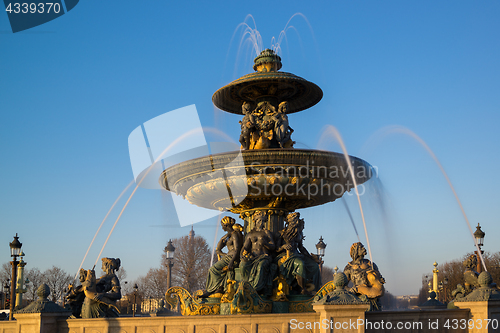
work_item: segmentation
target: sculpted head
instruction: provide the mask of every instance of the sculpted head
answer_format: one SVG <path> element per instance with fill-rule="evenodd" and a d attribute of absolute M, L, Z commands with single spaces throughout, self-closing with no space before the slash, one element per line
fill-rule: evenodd
<path fill-rule="evenodd" d="M 286 101 L 284 101 L 280 103 L 278 108 L 278 112 L 282 113 L 286 113 L 288 109 L 288 102 Z"/>
<path fill-rule="evenodd" d="M 367 253 L 365 248 L 361 242 L 357 242 L 352 245 L 350 249 L 350 255 L 353 260 L 359 259 L 360 257 L 362 260 Z"/>
<path fill-rule="evenodd" d="M 120 266 L 121 262 L 119 258 L 102 258 L 102 270 L 106 273 L 111 274 L 113 273 L 120 268 Z"/>
<path fill-rule="evenodd" d="M 84 280 L 85 281 L 87 273 L 85 269 L 81 268 L 79 271 L 79 280 L 81 284 Z"/>
<path fill-rule="evenodd" d="M 87 290 L 91 290 L 95 288 L 96 282 L 95 271 L 93 270 L 88 270 L 83 272 L 83 274 L 86 276 L 82 282 L 82 286 L 84 286 Z"/>
<path fill-rule="evenodd" d="M 265 212 L 258 210 L 260 211 L 256 211 L 253 215 L 253 219 L 254 223 L 256 229 L 260 230 L 264 229 L 266 223 L 268 219 L 267 214 L 266 216 Z"/>
<path fill-rule="evenodd" d="M 231 230 L 235 223 L 236 222 L 234 218 L 227 216 L 226 216 L 222 218 L 221 223 L 222 228 L 227 231 L 230 230 Z"/>
<path fill-rule="evenodd" d="M 300 219 L 300 213 L 298 212 L 294 212 L 289 214 L 288 214 L 286 219 L 287 223 L 287 227 L 297 227 L 301 229 L 303 229 L 304 225 L 304 219 Z"/>
<path fill-rule="evenodd" d="M 244 115 L 248 113 L 251 109 L 251 104 L 247 102 L 244 102 L 242 105 L 242 112 Z"/>

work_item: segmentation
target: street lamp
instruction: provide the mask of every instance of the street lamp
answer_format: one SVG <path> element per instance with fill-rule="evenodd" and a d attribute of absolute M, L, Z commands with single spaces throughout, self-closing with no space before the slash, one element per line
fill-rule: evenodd
<path fill-rule="evenodd" d="M 138 287 L 137 284 L 134 284 L 133 288 L 134 290 L 134 302 L 132 310 L 133 310 L 133 317 L 135 317 L 136 309 L 136 299 Z"/>
<path fill-rule="evenodd" d="M 485 234 L 481 229 L 479 222 L 476 230 L 474 233 L 474 236 L 476 240 L 479 250 L 476 250 L 478 262 L 477 260 L 477 272 L 480 273 L 481 273 L 482 269 L 481 268 L 481 255 L 483 252 L 481 249 L 484 243 L 484 238 Z M 480 251 L 481 253 L 478 252 Z"/>
<path fill-rule="evenodd" d="M 317 251 L 317 256 L 319 257 L 319 261 L 320 275 L 322 274 L 322 267 L 324 262 L 322 259 L 322 258 L 325 254 L 325 249 L 327 245 L 327 244 L 324 243 L 322 236 L 321 235 L 319 241 L 316 245 Z"/>
<path fill-rule="evenodd" d="M 171 270 L 173 266 L 173 263 L 175 248 L 173 245 L 171 240 L 170 239 L 165 249 L 165 250 L 167 262 L 166 268 L 167 266 L 167 291 L 171 286 Z"/>
<path fill-rule="evenodd" d="M 3 294 L 4 292 L 3 299 L 3 304 L 2 308 L 5 309 L 6 309 L 7 304 L 6 303 L 8 298 L 10 299 L 9 291 L 10 287 L 9 281 L 11 280 L 8 277 L 3 286 Z"/>
<path fill-rule="evenodd" d="M 21 253 L 22 243 L 19 242 L 19 238 L 16 232 L 16 236 L 14 236 L 14 240 L 9 244 L 10 246 L 11 256 L 13 257 L 13 261 L 11 261 L 12 269 L 11 289 L 10 302 L 10 307 L 9 320 L 13 320 L 13 313 L 15 305 L 16 295 L 16 282 L 17 278 L 16 274 L 16 270 L 18 263 L 17 258 Z"/>

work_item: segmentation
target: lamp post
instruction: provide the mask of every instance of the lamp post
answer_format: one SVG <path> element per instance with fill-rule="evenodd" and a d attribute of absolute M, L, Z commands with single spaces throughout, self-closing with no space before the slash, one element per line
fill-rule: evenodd
<path fill-rule="evenodd" d="M 167 267 L 167 290 L 171 288 L 171 273 L 173 265 L 173 263 L 175 248 L 172 243 L 171 238 L 165 248 L 166 257 L 167 261 L 166 269 Z M 166 307 L 168 308 L 171 306 L 169 305 Z M 169 304 L 168 301 L 167 304 Z"/>
<path fill-rule="evenodd" d="M 11 279 L 7 279 L 5 282 L 5 283 L 3 286 L 3 291 L 4 295 L 3 300 L 3 304 L 2 308 L 5 309 L 6 309 L 7 305 L 7 298 L 11 299 L 10 298 L 9 292 L 10 286 L 9 282 L 10 280 Z"/>
<path fill-rule="evenodd" d="M 474 232 L 474 236 L 476 240 L 479 250 L 476 250 L 477 256 L 477 273 L 481 273 L 482 270 L 481 265 L 481 254 L 485 253 L 481 249 L 484 243 L 484 238 L 485 234 L 481 229 L 479 222 L 476 231 Z"/>
<path fill-rule="evenodd" d="M 324 262 L 322 259 L 325 254 L 325 249 L 327 245 L 327 244 L 324 243 L 322 236 L 321 235 L 319 241 L 316 245 L 317 251 L 317 256 L 319 257 L 319 261 L 320 275 L 322 275 L 322 267 Z"/>
<path fill-rule="evenodd" d="M 133 313 L 133 317 L 135 317 L 136 309 L 136 299 L 138 287 L 137 284 L 134 284 L 133 288 L 134 290 L 134 303 L 132 309 Z"/>
<path fill-rule="evenodd" d="M 21 252 L 22 243 L 20 243 L 16 232 L 16 236 L 14 236 L 14 240 L 9 244 L 10 246 L 11 256 L 13 257 L 13 261 L 11 261 L 12 269 L 11 289 L 10 302 L 10 307 L 9 320 L 13 320 L 13 313 L 15 305 L 16 295 L 16 283 L 17 279 L 16 275 L 16 270 L 18 263 L 17 258 Z"/>
<path fill-rule="evenodd" d="M 167 262 L 166 268 L 167 266 L 167 291 L 171 286 L 171 272 L 173 265 L 173 263 L 175 248 L 173 245 L 171 240 L 170 239 L 165 249 L 165 250 Z"/>

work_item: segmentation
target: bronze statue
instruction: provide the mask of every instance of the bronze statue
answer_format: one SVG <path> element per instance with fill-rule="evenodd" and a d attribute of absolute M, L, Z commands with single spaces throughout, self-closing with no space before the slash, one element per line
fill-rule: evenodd
<path fill-rule="evenodd" d="M 311 291 L 318 290 L 321 285 L 321 280 L 318 262 L 318 258 L 310 254 L 303 245 L 304 234 L 303 236 L 304 220 L 300 218 L 300 213 L 297 212 L 288 214 L 286 221 L 286 225 L 284 229 L 280 231 L 280 237 L 278 241 L 279 245 L 277 251 L 279 254 L 277 258 L 281 275 L 285 278 L 287 283 L 293 290 L 297 285 L 302 295 L 309 295 Z"/>
<path fill-rule="evenodd" d="M 353 260 L 345 266 L 344 273 L 353 284 L 351 291 L 357 294 L 362 299 L 369 300 L 372 306 L 372 310 L 380 310 L 381 308 L 379 298 L 383 296 L 385 292 L 385 289 L 383 285 L 385 282 L 378 269 L 377 265 L 364 257 L 367 253 L 362 243 L 359 242 L 352 245 L 350 251 L 350 255 Z"/>
<path fill-rule="evenodd" d="M 272 253 L 275 249 L 275 245 L 272 233 L 264 227 L 267 221 L 267 215 L 262 211 L 256 211 L 253 215 L 254 229 L 247 234 L 244 244 L 242 248 L 241 257 L 240 268 L 243 272 L 243 276 L 258 293 L 268 295 L 272 293 L 272 287 L 273 281 L 276 271 L 276 267 L 272 261 Z"/>
<path fill-rule="evenodd" d="M 81 318 L 81 311 L 83 303 L 85 299 L 85 294 L 83 288 L 83 284 L 86 279 L 86 272 L 84 269 L 80 269 L 79 274 L 79 281 L 82 284 L 76 287 L 72 284 L 68 285 L 68 290 L 65 296 L 66 302 L 65 308 L 66 308 L 72 311 L 72 317 L 77 318 Z"/>
<path fill-rule="evenodd" d="M 269 102 L 265 101 L 258 103 L 257 107 L 253 113 L 255 117 L 256 121 L 256 125 L 257 131 L 253 135 L 253 145 L 250 149 L 261 149 L 272 148 L 271 146 L 273 137 L 274 123 L 272 116 L 276 111 L 274 106 Z"/>
<path fill-rule="evenodd" d="M 221 226 L 226 233 L 220 240 L 217 246 L 216 251 L 219 260 L 215 264 L 210 267 L 206 283 L 206 290 L 200 297 L 204 298 L 216 293 L 222 293 L 226 292 L 228 280 L 234 280 L 234 267 L 238 265 L 240 253 L 243 243 L 242 226 L 236 223 L 235 219 L 226 215 L 221 221 Z M 226 253 L 222 252 L 223 247 L 227 247 L 228 252 Z"/>
<path fill-rule="evenodd" d="M 291 139 L 291 135 L 294 130 L 289 125 L 287 113 L 288 107 L 288 102 L 284 101 L 279 104 L 278 111 L 269 101 L 259 102 L 255 110 L 252 111 L 250 103 L 246 102 L 242 103 L 242 112 L 244 116 L 241 122 L 241 134 L 239 140 L 243 149 L 250 149 L 283 148 L 288 148 L 293 147 L 293 142 Z"/>
<path fill-rule="evenodd" d="M 465 293 L 466 295 L 470 293 L 474 289 L 479 286 L 478 278 L 479 274 L 475 269 L 476 269 L 478 261 L 477 257 L 475 254 L 471 254 L 463 263 L 464 268 L 465 266 L 464 277 Z"/>
<path fill-rule="evenodd" d="M 288 102 L 284 101 L 279 104 L 278 110 L 277 114 L 273 115 L 274 125 L 274 130 L 275 138 L 281 148 L 289 148 L 293 146 L 293 141 L 291 141 L 291 135 L 294 131 L 289 125 L 288 117 L 286 114 L 288 107 Z"/>
<path fill-rule="evenodd" d="M 115 273 L 120 267 L 120 259 L 108 258 L 102 258 L 102 270 L 106 273 L 101 277 L 96 280 L 94 270 L 88 270 L 87 272 L 85 281 L 82 283 L 84 292 L 86 296 L 82 306 L 81 317 L 84 318 L 117 317 L 119 313 L 116 303 L 121 297 L 121 289 L 119 281 Z"/>
<path fill-rule="evenodd" d="M 256 123 L 253 115 L 251 109 L 251 104 L 245 101 L 242 106 L 242 112 L 244 115 L 243 119 L 239 122 L 241 125 L 241 134 L 239 140 L 244 150 L 250 149 L 251 145 L 251 138 L 252 134 L 256 129 Z"/>

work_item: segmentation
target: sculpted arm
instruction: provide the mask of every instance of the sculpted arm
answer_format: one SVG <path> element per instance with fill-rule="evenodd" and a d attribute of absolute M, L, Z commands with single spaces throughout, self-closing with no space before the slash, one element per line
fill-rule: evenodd
<path fill-rule="evenodd" d="M 303 246 L 302 240 L 301 239 L 298 245 L 298 248 L 301 254 L 305 255 L 305 256 L 310 258 L 314 260 L 313 256 L 309 253 L 307 249 Z"/>
<path fill-rule="evenodd" d="M 221 257 L 226 254 L 221 250 L 226 246 L 226 244 L 227 234 L 220 239 L 216 248 L 216 252 L 219 257 Z"/>
<path fill-rule="evenodd" d="M 264 245 L 266 249 L 270 251 L 274 251 L 276 247 L 272 233 L 266 230 L 266 235 L 268 239 L 268 240 L 267 244 Z"/>
<path fill-rule="evenodd" d="M 109 299 L 117 300 L 121 299 L 122 295 L 121 294 L 121 289 L 119 281 L 117 277 L 113 277 L 111 283 L 112 287 L 110 291 L 107 293 L 107 297 L 111 298 Z"/>
<path fill-rule="evenodd" d="M 238 259 L 242 248 L 241 240 L 237 232 L 233 232 L 231 235 L 231 239 L 233 243 L 234 249 L 232 257 L 228 265 L 228 269 L 231 270 L 232 270 L 234 263 L 235 260 Z"/>
<path fill-rule="evenodd" d="M 277 252 L 280 253 L 286 250 L 291 250 L 292 248 L 291 244 L 285 242 L 282 236 L 281 235 L 277 237 L 276 244 Z"/>
<path fill-rule="evenodd" d="M 121 299 L 121 289 L 118 278 L 115 276 L 110 280 L 111 288 L 106 292 L 98 293 L 95 298 L 98 300 L 103 300 L 105 297 L 111 300 L 116 301 L 120 299 Z"/>
<path fill-rule="evenodd" d="M 347 264 L 344 269 L 344 273 L 350 282 L 351 280 L 352 282 L 351 275 L 351 265 L 349 264 Z"/>
<path fill-rule="evenodd" d="M 241 249 L 241 251 L 240 255 L 243 259 L 247 260 L 250 259 L 251 253 L 251 236 L 250 238 L 248 234 Z"/>

